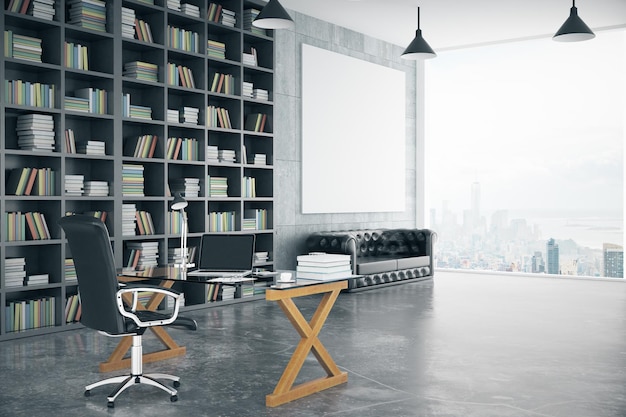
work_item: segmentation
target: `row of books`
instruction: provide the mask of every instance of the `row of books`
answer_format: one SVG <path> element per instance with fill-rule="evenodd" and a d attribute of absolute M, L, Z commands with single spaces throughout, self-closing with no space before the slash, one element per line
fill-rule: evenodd
<path fill-rule="evenodd" d="M 257 132 L 265 132 L 265 130 L 267 119 L 267 114 L 261 113 L 252 113 L 247 115 L 246 116 L 245 122 L 244 126 L 246 130 Z"/>
<path fill-rule="evenodd" d="M 125 93 L 122 97 L 122 113 L 123 117 L 136 118 L 147 120 L 152 120 L 152 111 L 151 107 L 131 104 L 131 93 Z"/>
<path fill-rule="evenodd" d="M 147 211 L 141 210 L 135 212 L 137 231 L 137 235 L 151 235 L 155 234 L 155 229 L 151 214 Z"/>
<path fill-rule="evenodd" d="M 47 296 L 34 299 L 9 301 L 5 307 L 5 328 L 7 332 L 12 332 L 44 327 L 55 325 L 55 297 L 51 296 Z"/>
<path fill-rule="evenodd" d="M 244 81 L 242 84 L 242 96 L 244 97 L 251 98 L 264 101 L 269 101 L 269 91 L 264 89 L 258 88 L 254 88 L 254 84 L 252 82 Z"/>
<path fill-rule="evenodd" d="M 176 160 L 184 160 L 197 161 L 199 157 L 198 139 L 192 138 L 178 138 L 172 137 L 167 139 L 166 157 L 167 159 Z"/>
<path fill-rule="evenodd" d="M 242 227 L 243 230 L 264 230 L 268 228 L 267 215 L 267 209 L 244 209 L 244 215 Z"/>
<path fill-rule="evenodd" d="M 122 192 L 123 196 L 134 197 L 140 197 L 144 196 L 144 166 L 139 164 L 134 164 L 124 163 L 122 169 Z"/>
<path fill-rule="evenodd" d="M 105 197 L 109 195 L 109 186 L 107 181 L 84 181 L 84 175 L 78 174 L 65 174 L 65 194 L 68 196 L 77 196 L 100 197 Z"/>
<path fill-rule="evenodd" d="M 242 188 L 241 186 L 242 193 L 242 197 L 247 198 L 252 198 L 256 197 L 256 178 L 252 177 L 244 176 L 243 179 Z"/>
<path fill-rule="evenodd" d="M 154 42 L 149 23 L 141 19 L 136 19 L 134 27 L 135 27 L 135 38 L 141 41 L 150 43 Z"/>
<path fill-rule="evenodd" d="M 65 310 L 64 315 L 65 321 L 66 323 L 79 322 L 82 315 L 82 309 L 80 301 L 80 297 L 77 293 L 76 295 L 72 295 L 67 298 Z"/>
<path fill-rule="evenodd" d="M 224 9 L 222 5 L 218 3 L 210 3 L 207 12 L 207 20 L 213 22 L 220 23 L 227 26 L 232 27 L 236 26 L 236 14 L 233 10 Z"/>
<path fill-rule="evenodd" d="M 299 278 L 322 280 L 346 278 L 352 275 L 351 264 L 351 259 L 350 255 L 344 254 L 337 254 L 317 253 L 315 254 L 301 255 L 297 256 L 296 276 Z"/>
<path fill-rule="evenodd" d="M 64 49 L 64 58 L 63 58 L 65 67 L 70 68 L 85 70 L 89 70 L 88 48 L 86 45 L 76 44 L 72 42 L 65 42 Z"/>
<path fill-rule="evenodd" d="M 158 82 L 158 66 L 159 65 L 141 61 L 132 61 L 124 64 L 124 68 L 123 75 L 129 77 L 145 81 L 154 82 Z"/>
<path fill-rule="evenodd" d="M 18 116 L 16 126 L 16 133 L 18 137 L 18 145 L 21 150 L 47 151 L 51 152 L 55 150 L 55 143 L 54 120 L 52 115 L 31 113 Z"/>
<path fill-rule="evenodd" d="M 83 212 L 66 211 L 65 214 L 66 216 L 79 214 L 91 216 L 99 219 L 103 222 L 105 222 L 107 217 L 108 212 L 107 211 L 99 210 L 91 210 Z M 73 265 L 73 261 L 72 260 L 71 265 Z"/>
<path fill-rule="evenodd" d="M 70 128 L 65 130 L 65 151 L 71 154 L 75 154 L 79 153 L 89 155 L 106 155 L 106 144 L 104 141 L 94 140 L 90 140 L 78 142 L 76 140 L 74 130 Z"/>
<path fill-rule="evenodd" d="M 166 38 L 168 47 L 183 50 L 183 51 L 199 53 L 199 44 L 200 38 L 198 33 L 190 30 L 183 29 L 168 25 L 167 34 Z"/>
<path fill-rule="evenodd" d="M 142 241 L 138 242 L 126 242 L 125 244 L 129 252 L 129 261 L 127 266 L 135 268 L 149 268 L 158 266 L 158 257 L 159 259 L 158 250 L 158 242 L 146 241 Z"/>
<path fill-rule="evenodd" d="M 125 143 L 127 150 L 127 154 L 137 158 L 153 158 L 158 140 L 158 135 L 146 134 L 135 138 L 131 138 L 127 139 Z"/>
<path fill-rule="evenodd" d="M 217 211 L 213 212 L 209 212 L 209 232 L 217 232 L 234 231 L 236 224 L 236 215 L 234 211 Z"/>
<path fill-rule="evenodd" d="M 8 175 L 6 190 L 7 194 L 19 196 L 33 195 L 44 196 L 56 195 L 55 191 L 56 189 L 55 172 L 50 168 L 23 167 L 11 169 Z"/>
<path fill-rule="evenodd" d="M 51 239 L 50 234 L 44 214 L 39 212 L 5 212 L 4 216 L 5 232 L 5 241 L 26 241 L 28 235 L 31 240 L 42 240 Z"/>
<path fill-rule="evenodd" d="M 42 63 L 42 39 L 15 33 L 11 30 L 4 30 L 4 54 L 6 57 L 19 59 Z"/>
<path fill-rule="evenodd" d="M 214 75 L 211 85 L 210 91 L 216 93 L 231 94 L 231 95 L 235 94 L 234 76 L 230 74 L 225 74 L 217 72 Z"/>
<path fill-rule="evenodd" d="M 232 126 L 228 109 L 211 105 L 207 107 L 206 120 L 206 127 L 216 127 L 228 129 L 232 129 Z"/>
<path fill-rule="evenodd" d="M 186 87 L 191 88 L 195 88 L 195 84 L 192 70 L 188 67 L 182 65 L 178 65 L 171 63 L 167 64 L 166 78 L 166 82 L 170 85 Z"/>
<path fill-rule="evenodd" d="M 108 94 L 106 90 L 93 87 L 86 87 L 74 91 L 74 96 L 65 96 L 64 101 L 64 107 L 68 110 L 93 113 L 98 114 L 108 114 Z"/>
<path fill-rule="evenodd" d="M 55 85 L 21 80 L 4 80 L 5 94 L 5 102 L 11 104 L 48 108 L 54 108 L 55 100 L 55 93 L 56 89 Z"/>
<path fill-rule="evenodd" d="M 31 15 L 31 16 L 47 20 L 53 20 L 55 15 L 54 0 L 10 0 L 6 10 L 12 12 Z"/>

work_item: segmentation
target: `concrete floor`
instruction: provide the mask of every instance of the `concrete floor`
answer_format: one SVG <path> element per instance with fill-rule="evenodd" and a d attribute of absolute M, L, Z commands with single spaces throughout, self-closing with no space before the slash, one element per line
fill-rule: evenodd
<path fill-rule="evenodd" d="M 435 279 L 340 296 L 321 334 L 321 339 L 341 369 L 349 373 L 348 383 L 275 408 L 265 407 L 265 395 L 272 391 L 299 338 L 276 304 L 264 300 L 186 312 L 200 323 L 197 333 L 171 329 L 174 339 L 188 348 L 186 356 L 146 365 L 143 371 L 173 373 L 182 377 L 178 403 L 171 403 L 167 394 L 155 388 L 135 386 L 118 398 L 113 410 L 105 405 L 109 387 L 94 389 L 90 398 L 82 396 L 85 385 L 112 374 L 99 374 L 96 365 L 107 357 L 118 341 L 85 329 L 8 341 L 0 343 L 0 416 L 181 416 L 284 417 L 325 416 L 366 417 L 370 416 L 505 417 L 511 416 L 590 417 L 626 416 L 626 282 L 507 276 L 437 271 Z M 306 362 L 298 380 L 322 376 L 324 372 L 312 356 Z M 297 302 L 308 318 L 320 299 L 311 296 Z M 145 341 L 146 351 L 158 344 L 150 335 Z"/>

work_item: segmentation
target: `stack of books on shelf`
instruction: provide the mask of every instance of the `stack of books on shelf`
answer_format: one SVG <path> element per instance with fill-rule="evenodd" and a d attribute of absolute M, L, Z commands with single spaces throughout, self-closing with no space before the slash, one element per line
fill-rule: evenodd
<path fill-rule="evenodd" d="M 243 81 L 242 86 L 242 96 L 246 98 L 253 98 L 254 90 L 254 86 L 252 82 Z"/>
<path fill-rule="evenodd" d="M 269 99 L 269 91 L 264 89 L 258 88 L 254 88 L 252 98 L 262 101 L 268 101 Z"/>
<path fill-rule="evenodd" d="M 181 11 L 185 14 L 195 17 L 200 17 L 200 9 L 198 6 L 188 3 L 184 3 L 182 4 L 181 5 Z"/>
<path fill-rule="evenodd" d="M 234 76 L 230 74 L 224 74 L 216 72 L 213 77 L 210 89 L 211 92 L 227 94 L 235 94 Z M 244 91 L 245 89 L 245 82 L 244 84 Z"/>
<path fill-rule="evenodd" d="M 174 160 L 180 159 L 181 160 L 190 160 L 194 161 L 198 160 L 199 151 L 198 146 L 198 140 L 194 138 L 178 138 L 172 137 L 168 139 L 166 151 L 166 158 Z"/>
<path fill-rule="evenodd" d="M 228 149 L 219 149 L 218 152 L 218 158 L 220 162 L 233 163 L 237 162 L 236 161 L 236 153 L 234 150 Z"/>
<path fill-rule="evenodd" d="M 207 43 L 207 55 L 211 58 L 225 59 L 226 49 L 226 45 L 225 43 L 209 39 Z"/>
<path fill-rule="evenodd" d="M 89 155 L 106 155 L 105 151 L 106 147 L 105 142 L 101 141 L 93 140 L 89 140 L 87 141 L 82 141 L 77 144 L 77 153 Z"/>
<path fill-rule="evenodd" d="M 180 121 L 180 117 L 179 110 L 177 109 L 167 109 L 167 122 L 170 123 L 179 123 Z"/>
<path fill-rule="evenodd" d="M 242 283 L 241 287 L 241 298 L 247 298 L 251 297 L 255 295 L 255 289 L 254 282 L 248 282 L 246 283 Z"/>
<path fill-rule="evenodd" d="M 84 175 L 76 174 L 65 174 L 65 194 L 68 196 L 82 196 L 84 189 Z"/>
<path fill-rule="evenodd" d="M 267 119 L 267 114 L 259 113 L 253 113 L 246 115 L 245 124 L 245 129 L 250 131 L 259 132 L 264 132 Z"/>
<path fill-rule="evenodd" d="M 135 35 L 135 10 L 126 7 L 122 7 L 122 20 L 121 24 L 122 26 L 122 37 L 126 38 L 133 39 Z"/>
<path fill-rule="evenodd" d="M 22 241 L 26 240 L 26 222 L 24 213 L 20 212 L 4 212 L 4 239 L 7 241 Z"/>
<path fill-rule="evenodd" d="M 242 221 L 242 230 L 256 230 L 256 221 L 257 220 L 253 219 L 244 218 Z"/>
<path fill-rule="evenodd" d="M 68 96 L 65 97 L 64 104 L 65 108 L 69 110 L 93 113 L 98 114 L 108 114 L 108 94 L 106 90 L 92 87 L 88 87 L 86 88 L 79 89 L 74 92 L 74 97 Z"/>
<path fill-rule="evenodd" d="M 226 26 L 232 27 L 236 27 L 236 14 L 233 10 L 223 9 L 222 4 L 210 3 L 208 8 L 207 19 L 212 22 L 220 23 Z"/>
<path fill-rule="evenodd" d="M 221 288 L 221 299 L 222 301 L 231 300 L 235 299 L 236 290 L 236 286 L 222 285 Z"/>
<path fill-rule="evenodd" d="M 195 84 L 192 71 L 191 69 L 185 66 L 168 63 L 167 66 L 166 77 L 166 81 L 168 85 L 180 86 L 185 87 L 191 88 L 195 88 Z"/>
<path fill-rule="evenodd" d="M 237 26 L 236 25 L 236 15 L 235 11 L 230 10 L 226 9 L 222 9 L 221 13 L 220 22 L 222 24 L 226 26 L 233 27 Z"/>
<path fill-rule="evenodd" d="M 168 264 L 182 264 L 182 255 L 180 246 L 175 248 L 168 248 Z M 171 218 L 173 218 L 176 213 L 179 219 L 176 224 L 171 226 L 169 233 L 172 234 L 180 234 L 182 225 L 180 220 L 181 214 L 177 211 L 173 212 L 169 212 L 172 214 Z M 194 246 L 187 248 L 188 252 L 188 256 L 187 259 L 188 263 L 192 263 L 196 255 L 197 248 Z"/>
<path fill-rule="evenodd" d="M 88 55 L 88 47 L 84 45 L 79 44 L 75 44 L 72 42 L 65 42 L 64 55 L 64 63 L 65 67 L 70 68 L 85 70 L 89 70 Z"/>
<path fill-rule="evenodd" d="M 267 163 L 267 155 L 265 154 L 255 154 L 254 157 L 254 162 L 253 160 L 254 165 L 266 165 Z"/>
<path fill-rule="evenodd" d="M 42 151 L 54 151 L 55 147 L 55 137 L 53 116 L 44 114 L 24 114 L 17 117 L 16 132 L 18 139 L 18 145 L 21 150 Z"/>
<path fill-rule="evenodd" d="M 199 197 L 200 191 L 200 178 L 195 178 L 187 177 L 187 178 L 171 180 L 170 187 L 172 194 L 179 193 L 186 198 L 195 198 Z"/>
<path fill-rule="evenodd" d="M 18 300 L 7 302 L 5 309 L 5 326 L 7 332 L 13 332 L 51 326 L 55 326 L 55 297 L 51 296 L 46 296 L 35 299 Z"/>
<path fill-rule="evenodd" d="M 137 210 L 135 213 L 137 229 L 137 235 L 151 235 L 155 234 L 155 230 L 152 218 L 150 212 L 142 210 Z"/>
<path fill-rule="evenodd" d="M 82 213 L 79 213 L 71 211 L 66 211 L 65 214 L 67 216 L 79 214 L 81 214 L 94 217 L 99 219 L 103 222 L 105 222 L 107 216 L 107 212 L 106 211 L 96 210 L 89 210 L 91 211 L 86 211 Z"/>
<path fill-rule="evenodd" d="M 296 272 L 297 278 L 324 280 L 346 278 L 352 276 L 351 263 L 351 259 L 350 255 L 344 254 L 335 254 L 320 253 L 316 254 L 310 254 L 297 256 L 297 263 Z"/>
<path fill-rule="evenodd" d="M 153 39 L 149 23 L 144 21 L 145 20 L 137 19 L 135 21 L 135 38 L 139 40 L 144 42 L 153 43 Z"/>
<path fill-rule="evenodd" d="M 73 282 L 77 281 L 77 276 L 74 264 L 73 258 L 66 258 L 64 261 L 64 271 L 65 281 L 68 282 Z"/>
<path fill-rule="evenodd" d="M 43 274 L 37 274 L 29 275 L 25 278 L 24 283 L 24 285 L 28 286 L 45 285 L 49 283 L 49 274 L 45 273 L 41 273 Z"/>
<path fill-rule="evenodd" d="M 259 65 L 258 64 L 257 53 L 255 48 L 251 47 L 249 52 L 243 52 L 242 55 L 242 61 L 244 65 L 255 66 Z"/>
<path fill-rule="evenodd" d="M 212 145 L 207 145 L 205 158 L 207 162 L 219 162 L 219 151 L 218 146 Z"/>
<path fill-rule="evenodd" d="M 199 115 L 200 109 L 192 107 L 182 107 L 179 111 L 180 118 L 180 122 L 184 124 L 198 125 L 199 119 Z"/>
<path fill-rule="evenodd" d="M 207 107 L 206 118 L 206 127 L 216 127 L 228 129 L 231 129 L 232 127 L 230 119 L 230 115 L 228 109 L 222 108 L 211 105 Z"/>
<path fill-rule="evenodd" d="M 123 164 L 122 175 L 122 192 L 123 196 L 134 197 L 144 197 L 144 166 L 137 164 L 127 164 Z"/>
<path fill-rule="evenodd" d="M 244 18 L 243 23 L 244 29 L 250 31 L 255 34 L 260 35 L 266 35 L 266 29 L 256 27 L 252 23 L 257 16 L 260 12 L 260 10 L 251 8 L 252 9 L 244 9 Z"/>
<path fill-rule="evenodd" d="M 245 176 L 243 177 L 242 192 L 242 197 L 247 198 L 252 198 L 256 197 L 256 179 L 253 177 L 249 177 Z"/>
<path fill-rule="evenodd" d="M 235 211 L 210 211 L 209 214 L 209 232 L 231 232 L 235 230 Z"/>
<path fill-rule="evenodd" d="M 51 238 L 51 237 L 44 214 L 39 212 L 25 212 L 25 219 L 28 226 L 28 230 L 30 234 L 31 240 L 47 240 Z"/>
<path fill-rule="evenodd" d="M 136 229 L 136 219 L 135 215 L 136 209 L 136 205 L 131 203 L 126 203 L 122 205 L 122 236 L 134 236 Z"/>
<path fill-rule="evenodd" d="M 221 289 L 223 285 L 219 283 L 212 283 L 207 285 L 207 302 L 213 302 L 222 300 L 221 295 Z"/>
<path fill-rule="evenodd" d="M 213 22 L 218 23 L 221 15 L 222 4 L 212 3 L 210 3 L 208 7 L 207 14 L 207 20 Z"/>
<path fill-rule="evenodd" d="M 145 242 L 127 242 L 126 245 L 130 251 L 129 264 L 131 260 L 133 264 L 128 266 L 139 268 L 158 266 L 158 242 L 143 241 Z"/>
<path fill-rule="evenodd" d="M 4 278 L 5 276 L 4 285 L 7 287 L 19 287 L 24 285 L 24 280 L 26 276 L 25 268 L 26 264 L 25 258 L 21 257 L 16 258 L 6 258 L 5 263 Z"/>
<path fill-rule="evenodd" d="M 109 195 L 109 186 L 107 181 L 85 181 L 84 186 L 84 195 L 92 197 L 105 197 Z M 104 212 L 104 216 L 106 217 L 106 212 Z"/>
<path fill-rule="evenodd" d="M 85 28 L 97 31 L 106 32 L 106 2 L 99 0 L 69 0 L 65 3 L 69 6 L 69 18 L 68 22 Z"/>
<path fill-rule="evenodd" d="M 180 0 L 167 0 L 166 5 L 167 3 L 167 8 L 173 10 L 177 11 L 181 11 L 181 4 Z"/>
<path fill-rule="evenodd" d="M 55 15 L 54 0 L 32 0 L 28 8 L 28 14 L 41 19 L 48 20 L 53 20 Z"/>
<path fill-rule="evenodd" d="M 152 111 L 151 107 L 145 106 L 135 105 L 131 104 L 131 97 L 130 93 L 125 93 L 127 94 L 123 94 L 122 103 L 123 117 L 137 118 L 142 119 L 148 120 L 152 120 Z"/>
<path fill-rule="evenodd" d="M 82 309 L 80 303 L 80 297 L 77 293 L 76 295 L 72 295 L 67 298 L 65 310 L 65 322 L 68 323 L 79 322 L 82 315 Z"/>
<path fill-rule="evenodd" d="M 17 34 L 10 30 L 4 30 L 4 49 L 6 57 L 19 59 L 42 63 L 42 41 L 41 39 L 29 36 Z"/>
<path fill-rule="evenodd" d="M 158 135 L 145 134 L 140 136 L 136 138 L 130 138 L 125 142 L 127 149 L 125 154 L 138 158 L 152 158 L 154 154 L 158 140 Z"/>
<path fill-rule="evenodd" d="M 45 84 L 21 80 L 4 80 L 5 90 L 5 103 L 37 107 L 54 108 L 55 104 L 55 99 L 56 89 L 55 85 Z"/>
<path fill-rule="evenodd" d="M 124 63 L 124 68 L 123 75 L 129 77 L 145 81 L 154 82 L 158 82 L 158 65 L 146 62 L 138 61 L 131 62 Z"/>
<path fill-rule="evenodd" d="M 265 230 L 268 228 L 267 219 L 267 209 L 245 209 L 244 212 L 244 218 L 250 225 L 254 224 L 256 230 Z M 251 222 L 254 221 L 254 223 Z"/>
<path fill-rule="evenodd" d="M 65 130 L 65 151 L 68 153 L 73 153 L 73 154 L 77 153 L 76 146 L 76 142 L 74 133 L 73 129 L 70 128 Z"/>
<path fill-rule="evenodd" d="M 228 197 L 228 179 L 225 177 L 218 177 L 209 175 L 207 179 L 207 196 L 212 197 Z"/>
<path fill-rule="evenodd" d="M 265 251 L 259 251 L 254 253 L 254 265 L 258 265 L 267 263 L 269 259 L 269 252 Z"/>
<path fill-rule="evenodd" d="M 189 30 L 183 29 L 168 25 L 167 40 L 167 46 L 172 48 L 179 49 L 184 51 L 198 53 L 199 51 L 199 42 L 200 38 L 198 33 Z"/>

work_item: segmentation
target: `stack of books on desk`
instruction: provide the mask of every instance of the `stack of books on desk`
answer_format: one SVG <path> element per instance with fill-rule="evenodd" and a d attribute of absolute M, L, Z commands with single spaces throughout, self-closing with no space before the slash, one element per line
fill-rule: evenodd
<path fill-rule="evenodd" d="M 297 257 L 297 263 L 296 271 L 297 278 L 324 280 L 346 278 L 352 275 L 350 255 L 338 254 L 317 253 L 315 254 L 301 255 Z"/>

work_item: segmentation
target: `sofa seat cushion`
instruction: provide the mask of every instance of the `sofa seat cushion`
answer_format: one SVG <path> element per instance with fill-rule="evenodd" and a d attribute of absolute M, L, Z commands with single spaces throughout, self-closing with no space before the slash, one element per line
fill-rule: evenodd
<path fill-rule="evenodd" d="M 430 256 L 415 256 L 417 257 L 399 258 L 397 259 L 397 263 L 398 269 L 406 269 L 417 268 L 426 266 L 430 266 Z"/>
<path fill-rule="evenodd" d="M 370 257 L 365 259 L 361 259 L 357 264 L 356 274 L 360 275 L 367 275 L 397 270 L 398 268 L 398 259 L 386 257 Z"/>

